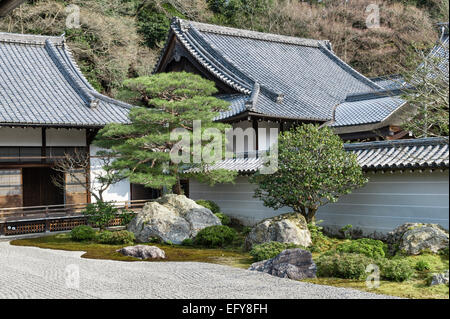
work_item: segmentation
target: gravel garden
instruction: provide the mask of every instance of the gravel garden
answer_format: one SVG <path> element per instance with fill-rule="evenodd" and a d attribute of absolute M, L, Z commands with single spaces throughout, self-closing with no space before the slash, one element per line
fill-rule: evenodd
<path fill-rule="evenodd" d="M 449 298 L 448 275 L 449 262 L 448 241 L 448 232 L 442 236 L 447 237 L 446 247 L 437 246 L 436 236 L 429 245 L 422 243 L 417 252 L 417 245 L 409 245 L 406 250 L 398 240 L 408 235 L 408 231 L 415 231 L 426 226 L 418 224 L 398 229 L 387 236 L 386 242 L 368 238 L 355 238 L 350 225 L 340 231 L 340 235 L 331 237 L 325 235 L 319 222 L 307 224 L 301 217 L 294 214 L 287 214 L 263 221 L 252 228 L 243 226 L 223 213 L 215 203 L 208 201 L 192 201 L 181 195 L 170 195 L 146 206 L 135 218 L 124 218 L 126 229 L 108 229 L 103 225 L 108 218 L 99 219 L 91 208 L 90 226 L 78 226 L 68 233 L 11 241 L 12 245 L 25 246 L 74 251 L 85 251 L 83 258 L 104 259 L 127 261 L 197 261 L 268 272 L 273 275 L 320 284 L 364 290 L 374 293 L 410 298 Z M 379 274 L 373 272 L 369 265 L 376 265 Z M 378 284 L 370 279 L 378 276 Z M 164 208 L 170 208 L 173 216 Z M 189 221 L 183 228 L 184 219 Z M 164 211 L 164 217 L 157 214 Z M 164 230 L 163 236 L 157 235 Z"/>

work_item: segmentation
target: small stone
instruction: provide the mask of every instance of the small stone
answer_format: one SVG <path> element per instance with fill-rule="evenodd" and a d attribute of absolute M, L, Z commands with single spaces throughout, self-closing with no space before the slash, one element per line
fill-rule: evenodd
<path fill-rule="evenodd" d="M 149 259 L 147 258 L 156 259 L 164 259 L 166 258 L 165 253 L 163 250 L 155 246 L 137 245 L 135 246 L 130 246 L 124 247 L 116 251 L 118 252 L 122 254 L 122 255 L 129 256 L 141 259 Z"/>
<path fill-rule="evenodd" d="M 449 284 L 449 271 L 448 269 L 446 273 L 434 274 L 431 281 L 430 286 L 444 284 Z"/>
<path fill-rule="evenodd" d="M 295 280 L 299 280 L 307 278 L 315 278 L 317 267 L 313 260 L 310 252 L 308 251 L 296 248 L 297 249 L 289 249 L 285 250 L 275 257 L 271 259 L 258 262 L 252 264 L 249 269 L 250 270 L 258 271 L 266 273 L 282 278 L 287 278 Z"/>

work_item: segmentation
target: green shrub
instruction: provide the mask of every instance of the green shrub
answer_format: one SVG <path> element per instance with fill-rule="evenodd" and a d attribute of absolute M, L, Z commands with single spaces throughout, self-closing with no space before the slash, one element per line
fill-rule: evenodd
<path fill-rule="evenodd" d="M 122 231 L 113 231 L 115 232 L 107 231 L 103 231 L 98 234 L 96 238 L 96 241 L 103 244 L 118 245 L 127 244 L 131 244 L 134 242 L 135 238 L 134 234 L 131 232 L 124 230 L 120 230 Z"/>
<path fill-rule="evenodd" d="M 351 239 L 352 236 L 351 235 L 353 226 L 351 224 L 347 224 L 338 231 L 347 239 Z"/>
<path fill-rule="evenodd" d="M 283 251 L 287 249 L 294 248 L 301 248 L 301 246 L 291 243 L 283 243 L 271 241 L 272 242 L 263 243 L 258 245 L 254 245 L 249 253 L 253 257 L 255 261 L 260 261 L 273 258 L 275 257 Z"/>
<path fill-rule="evenodd" d="M 444 248 L 438 251 L 439 255 L 446 256 L 447 256 L 448 259 L 449 255 L 449 247 L 445 247 L 447 248 Z"/>
<path fill-rule="evenodd" d="M 100 228 L 103 229 L 108 226 L 113 219 L 117 217 L 119 210 L 115 206 L 110 203 L 106 202 L 98 201 L 98 202 L 87 205 L 85 210 L 82 213 L 88 218 L 88 223 Z"/>
<path fill-rule="evenodd" d="M 223 247 L 232 244 L 237 237 L 237 232 L 233 229 L 227 226 L 220 225 L 213 226 L 207 227 L 199 231 L 197 235 L 194 240 L 194 244 L 196 245 L 208 247 Z"/>
<path fill-rule="evenodd" d="M 78 241 L 92 240 L 95 238 L 96 232 L 92 227 L 84 225 L 80 225 L 72 229 L 70 233 L 71 240 Z"/>
<path fill-rule="evenodd" d="M 375 258 L 384 258 L 386 254 L 387 247 L 382 241 L 366 238 L 361 239 L 353 240 L 352 241 L 340 244 L 336 247 L 336 251 L 346 253 L 353 253 L 362 254 L 368 257 Z"/>
<path fill-rule="evenodd" d="M 430 264 L 426 261 L 424 260 L 420 260 L 415 264 L 414 268 L 419 271 L 421 271 L 430 270 L 431 268 Z"/>
<path fill-rule="evenodd" d="M 323 234 L 323 227 L 319 226 L 320 223 L 324 221 L 320 220 L 315 223 L 310 223 L 307 225 L 311 235 L 312 245 L 312 246 L 308 248 L 311 252 L 317 252 L 319 253 L 328 250 L 332 244 L 329 238 Z"/>
<path fill-rule="evenodd" d="M 229 225 L 231 222 L 231 218 L 228 216 L 222 213 L 215 213 L 215 214 L 221 221 L 222 225 Z"/>
<path fill-rule="evenodd" d="M 194 244 L 192 239 L 191 238 L 187 238 L 183 240 L 181 244 L 183 246 L 193 246 L 193 244 Z"/>
<path fill-rule="evenodd" d="M 124 226 L 128 225 L 135 216 L 135 213 L 131 211 L 123 210 L 122 211 L 119 216 L 120 217 L 122 221 L 121 224 Z"/>
<path fill-rule="evenodd" d="M 331 254 L 326 254 L 319 257 L 316 262 L 317 268 L 317 277 L 334 277 L 348 279 L 364 279 L 367 277 L 366 268 L 368 265 L 374 263 L 373 259 L 360 254 L 346 253 L 335 253 Z"/>
<path fill-rule="evenodd" d="M 241 234 L 242 232 L 242 235 L 246 236 L 251 232 L 252 228 L 253 227 L 248 226 L 244 226 L 242 229 Z"/>
<path fill-rule="evenodd" d="M 414 272 L 414 271 L 409 262 L 405 259 L 384 259 L 380 264 L 381 274 L 381 278 L 387 280 L 399 282 L 402 282 L 411 278 Z"/>
<path fill-rule="evenodd" d="M 213 212 L 211 213 L 217 214 L 221 212 L 220 209 L 220 208 L 215 202 L 208 200 L 198 200 L 195 202 L 199 205 L 209 209 Z"/>

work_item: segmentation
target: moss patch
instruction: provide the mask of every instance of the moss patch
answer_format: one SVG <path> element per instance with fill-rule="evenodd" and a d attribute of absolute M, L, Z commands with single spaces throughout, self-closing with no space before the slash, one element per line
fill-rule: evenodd
<path fill-rule="evenodd" d="M 73 242 L 67 234 L 59 234 L 59 235 L 17 240 L 11 241 L 11 245 L 20 246 L 27 246 L 59 250 L 78 251 L 85 251 L 81 258 L 96 259 L 103 259 L 123 261 L 142 261 L 139 259 L 122 255 L 115 251 L 127 245 L 108 245 L 89 242 Z M 236 249 L 201 249 L 197 248 L 180 246 L 159 244 L 146 244 L 156 246 L 164 250 L 166 254 L 166 259 L 162 260 L 145 260 L 149 262 L 156 261 L 189 261 L 213 263 L 247 269 L 252 262 L 252 257 L 248 254 Z"/>
<path fill-rule="evenodd" d="M 446 285 L 439 285 L 430 287 L 426 285 L 425 281 L 416 279 L 400 283 L 387 281 L 380 281 L 380 287 L 373 289 L 367 288 L 365 281 L 335 278 L 317 278 L 313 279 L 308 279 L 303 281 L 317 284 L 348 288 L 352 288 L 377 294 L 382 294 L 396 296 L 405 298 L 422 299 L 449 299 L 449 287 Z"/>

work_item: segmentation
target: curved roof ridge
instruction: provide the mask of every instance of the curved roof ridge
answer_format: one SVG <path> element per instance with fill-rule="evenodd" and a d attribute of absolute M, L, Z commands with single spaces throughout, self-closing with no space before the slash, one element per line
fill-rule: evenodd
<path fill-rule="evenodd" d="M 218 71 L 243 88 L 242 93 L 248 93 L 255 81 L 246 75 L 227 59 L 202 38 L 198 31 L 194 29 L 189 29 L 192 30 L 193 34 L 189 32 L 184 32 L 185 38 L 193 44 L 195 45 L 195 49 L 201 52 L 199 52 L 207 62 L 215 66 Z M 214 57 L 207 49 L 209 48 L 214 51 L 218 58 Z M 200 42 L 200 45 L 196 45 Z M 222 81 L 224 80 L 219 77 Z"/>
<path fill-rule="evenodd" d="M 16 33 L 0 32 L 0 42 L 12 43 L 16 44 L 39 45 L 45 45 L 47 40 L 53 44 L 59 46 L 64 44 L 65 40 L 65 36 L 47 36 L 43 35 L 23 34 Z"/>
<path fill-rule="evenodd" d="M 175 19 L 177 20 L 182 28 L 187 29 L 191 26 L 195 27 L 201 31 L 206 32 L 226 35 L 253 39 L 265 41 L 284 43 L 304 46 L 315 47 L 319 47 L 319 45 L 327 44 L 330 42 L 327 40 L 319 40 L 302 38 L 282 35 L 270 33 L 265 33 L 256 31 L 234 28 L 204 23 L 188 20 L 181 19 L 176 17 Z"/>
<path fill-rule="evenodd" d="M 340 58 L 324 45 L 320 45 L 319 48 L 324 53 L 333 60 L 343 69 L 357 79 L 358 79 L 364 82 L 368 85 L 372 87 L 377 90 L 383 90 L 383 88 L 379 85 L 353 68 Z"/>
<path fill-rule="evenodd" d="M 68 61 L 67 65 L 80 80 L 86 86 L 89 93 L 95 97 L 99 99 L 116 105 L 120 107 L 128 108 L 132 108 L 133 106 L 125 102 L 117 100 L 102 94 L 95 90 L 83 74 L 77 64 L 69 47 L 64 44 L 63 48 L 64 48 L 63 52 Z"/>
<path fill-rule="evenodd" d="M 349 102 L 365 100 L 374 99 L 384 97 L 397 97 L 403 94 L 404 94 L 404 89 L 381 89 L 383 90 L 376 91 L 362 92 L 360 93 L 348 94 L 345 100 L 345 102 Z"/>
<path fill-rule="evenodd" d="M 425 137 L 427 138 L 409 139 L 389 140 L 368 142 L 350 143 L 344 144 L 345 149 L 348 150 L 375 148 L 398 147 L 399 146 L 413 146 L 436 145 L 442 145 L 450 143 L 448 137 Z"/>
<path fill-rule="evenodd" d="M 90 90 L 84 85 L 80 79 L 75 78 L 72 73 L 68 70 L 69 68 L 67 61 L 64 61 L 60 58 L 58 53 L 52 42 L 46 39 L 45 44 L 45 49 L 49 54 L 52 60 L 72 87 L 76 90 L 87 104 L 88 107 L 95 98 L 90 94 Z"/>

